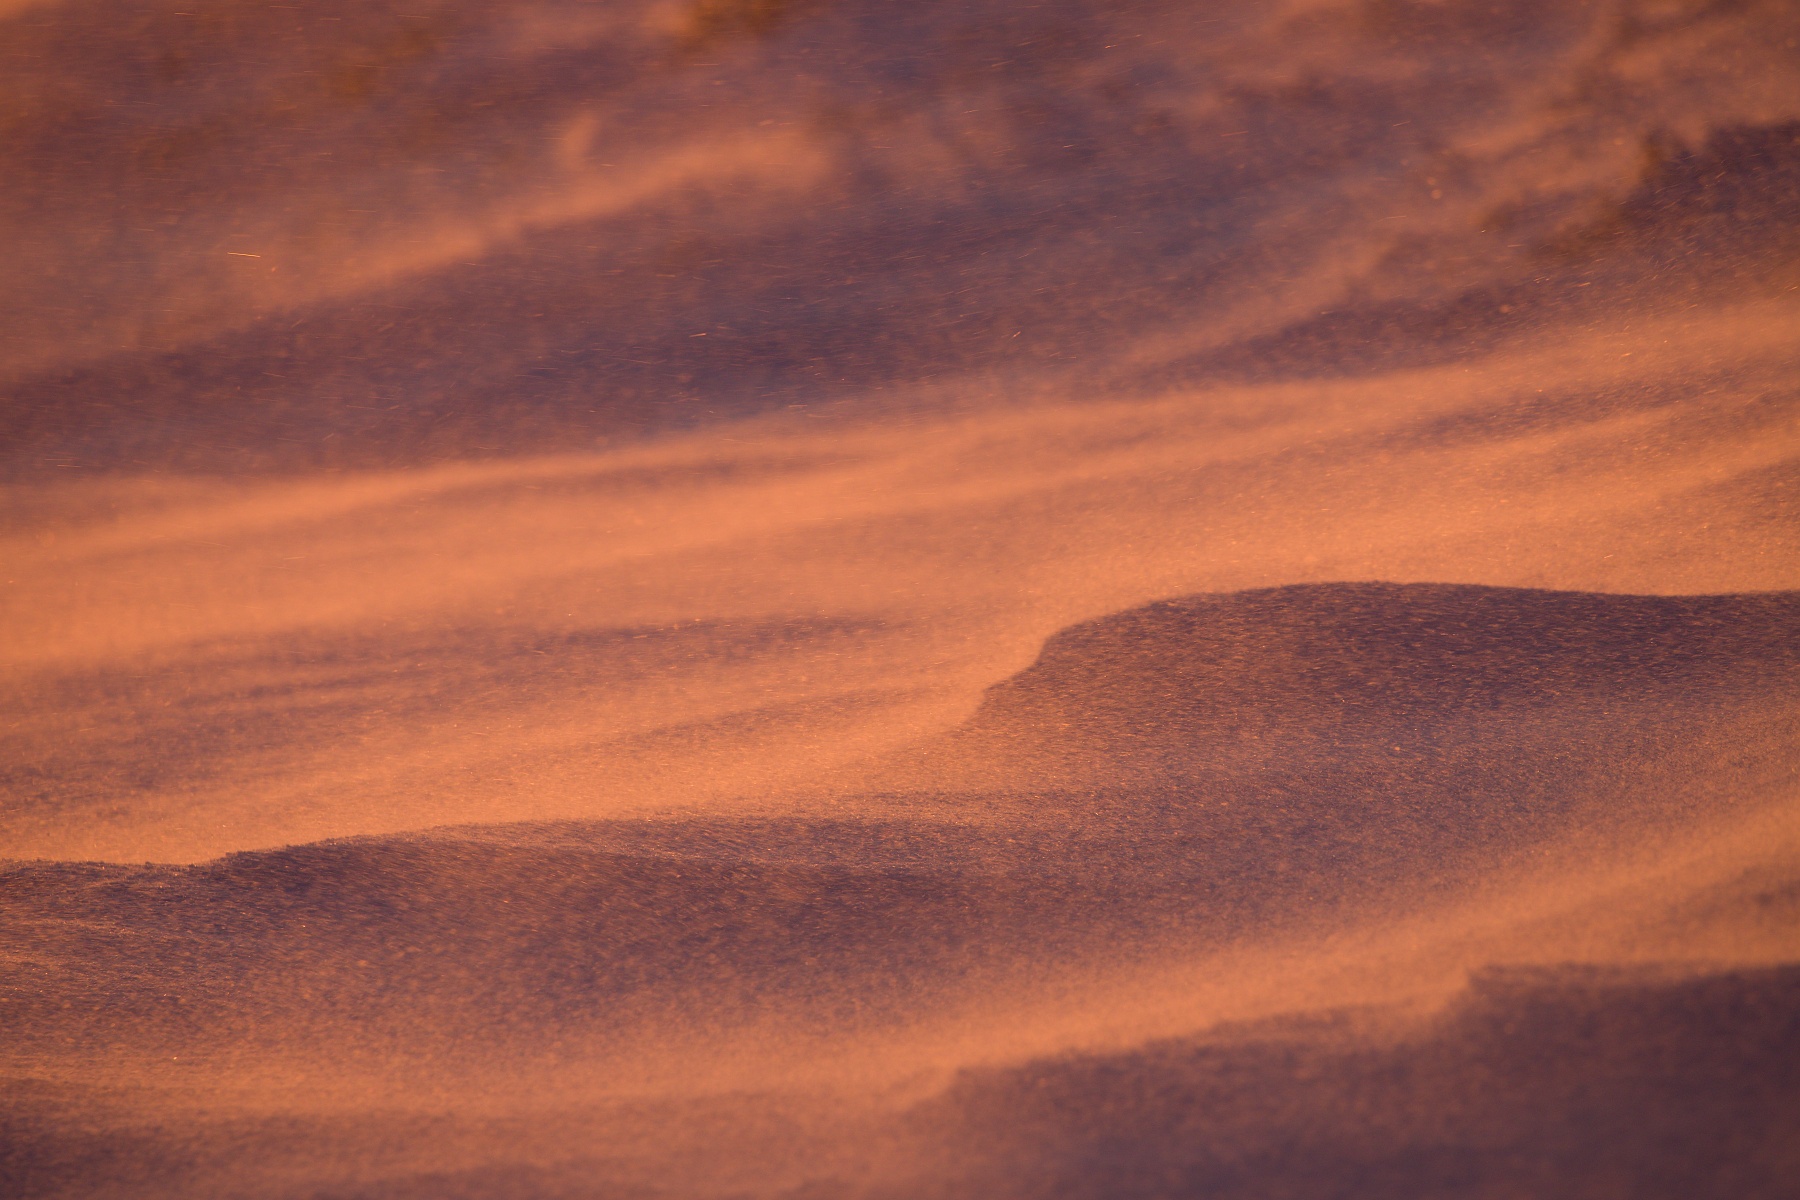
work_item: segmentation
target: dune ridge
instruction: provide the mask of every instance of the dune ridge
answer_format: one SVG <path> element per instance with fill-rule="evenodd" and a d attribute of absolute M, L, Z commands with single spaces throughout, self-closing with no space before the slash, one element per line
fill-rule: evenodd
<path fill-rule="evenodd" d="M 326 1059 L 384 1084 L 394 1111 L 430 1104 L 434 1079 L 524 1076 L 601 1107 L 652 1103 L 609 1094 L 655 1054 L 731 1056 L 733 1043 L 808 1044 L 858 1077 L 860 1042 L 914 1038 L 949 1089 L 856 1117 L 880 1133 L 820 1195 L 1039 1194 L 1047 1188 L 1267 1188 L 1275 1177 L 1306 1189 L 1348 1170 L 1369 1189 L 1479 1174 L 1484 1188 L 1513 1176 L 1478 1165 L 1529 1146 L 1535 1171 L 1658 1178 L 1649 1146 L 1696 1178 L 1776 1195 L 1787 1095 L 1769 1064 L 1793 1039 L 1791 968 L 1730 963 L 1732 917 L 1800 893 L 1800 856 L 1740 862 L 1649 905 L 1689 921 L 1682 959 L 1487 973 L 1428 1023 L 1345 993 L 1335 1018 L 1253 1018 L 1128 1049 L 1087 1051 L 1079 1031 L 1037 1046 L 1022 1064 L 964 1069 L 931 1040 L 938 1019 L 1011 993 L 1024 1020 L 1066 974 L 1086 979 L 1088 1005 L 1116 1006 L 1146 962 L 1229 963 L 1287 938 L 1355 937 L 1498 893 L 1543 851 L 1590 863 L 1792 813 L 1800 596 L 1655 597 L 1367 583 L 1297 586 L 1162 602 L 1064 630 L 1029 668 L 992 688 L 972 719 L 921 753 L 939 767 L 936 787 L 920 785 L 916 754 L 878 759 L 897 787 L 812 801 L 840 811 L 466 827 L 250 852 L 188 867 L 15 863 L 4 869 L 9 1071 L 78 1094 L 131 1062 L 154 1096 L 181 1060 L 252 1077 L 257 1060 Z M 1735 1097 L 1708 1117 L 1734 1127 L 1733 1175 L 1707 1167 L 1708 1124 L 1583 1152 L 1517 1106 L 1551 1104 L 1589 1120 L 1670 1119 L 1688 1079 L 1706 1076 Z M 595 1164 L 539 1161 L 539 1148 L 488 1180 L 425 1180 L 482 1194 L 578 1195 Z M 56 1137 L 41 1142 L 9 1167 L 22 1188 L 49 1187 Z M 1677 1057 L 1646 1100 L 1634 1061 L 1652 1044 Z M 802 1105 L 813 1153 L 853 1135 Z M 1460 952 L 1545 955 L 1526 930 Z M 1273 1167 L 1254 1146 L 1298 1136 L 1306 1148 Z M 1589 1057 L 1581 1079 L 1552 1067 L 1572 1037 Z M 1420 1155 L 1417 1144 L 1459 1145 L 1485 1128 L 1488 1148 Z M 740 1132 L 762 1100 L 720 1102 Z M 1479 1096 L 1467 1089 L 1476 1062 L 1501 1072 Z M 1242 749 L 1275 738 L 1279 755 Z M 464 1116 L 453 1138 L 480 1139 Z"/>

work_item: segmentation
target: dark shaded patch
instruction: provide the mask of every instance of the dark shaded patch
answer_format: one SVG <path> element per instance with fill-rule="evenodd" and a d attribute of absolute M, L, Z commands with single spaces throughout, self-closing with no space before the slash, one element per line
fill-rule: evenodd
<path fill-rule="evenodd" d="M 1076 626 L 1051 637 L 1033 667 L 991 689 L 970 728 L 1017 726 L 1057 732 L 1067 743 L 1153 741 L 1175 747 L 1266 726 L 1311 729 L 1420 726 L 1461 716 L 1577 704 L 1628 705 L 1635 701 L 1793 690 L 1786 681 L 1800 664 L 1800 598 L 1792 594 L 1681 597 L 1626 596 L 1453 585 L 1363 583 L 1304 585 L 1166 601 Z"/>
<path fill-rule="evenodd" d="M 1442 364 L 1497 350 L 1545 327 L 1574 328 L 1608 310 L 1659 312 L 1698 298 L 1786 291 L 1800 257 L 1800 123 L 1738 127 L 1716 131 L 1701 148 L 1685 149 L 1662 137 L 1645 141 L 1643 179 L 1624 199 L 1577 227 L 1531 247 L 1523 272 L 1451 296 L 1366 303 L 1331 311 L 1153 371 L 1147 381 L 1164 385 L 1204 378 L 1331 377 Z"/>
<path fill-rule="evenodd" d="M 827 0 L 691 0 L 681 17 L 679 37 L 685 48 L 695 50 L 739 36 L 760 37 L 767 36 L 781 26 L 823 5 Z"/>
<path fill-rule="evenodd" d="M 1786 1197 L 1800 1164 L 1800 1090 L 1790 1066 L 1800 1055 L 1800 968 L 1782 967 L 1658 983 L 1602 970 L 1548 970 L 1478 976 L 1466 997 L 1424 1035 L 1389 1046 L 1327 1036 L 1296 1040 L 1275 1028 L 1246 1030 L 1232 1041 L 1175 1042 L 1119 1054 L 970 1074 L 948 1094 L 911 1115 L 922 1156 L 945 1164 L 898 1188 L 871 1187 L 864 1196 L 1171 1198 L 1283 1197 L 1386 1200 L 1397 1195 L 1496 1197 L 1515 1195 L 1756 1198 Z"/>

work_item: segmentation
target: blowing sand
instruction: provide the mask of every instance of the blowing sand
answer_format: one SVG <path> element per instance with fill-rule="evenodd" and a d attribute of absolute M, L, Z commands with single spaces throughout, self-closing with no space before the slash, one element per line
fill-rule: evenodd
<path fill-rule="evenodd" d="M 49 0 L 0 8 L 11 256 L 0 278 L 0 732 L 0 1192 L 23 1197 L 709 1198 L 1787 1196 L 1800 1164 L 1800 87 L 1793 6 L 1641 3 L 691 3 L 137 6 Z"/>

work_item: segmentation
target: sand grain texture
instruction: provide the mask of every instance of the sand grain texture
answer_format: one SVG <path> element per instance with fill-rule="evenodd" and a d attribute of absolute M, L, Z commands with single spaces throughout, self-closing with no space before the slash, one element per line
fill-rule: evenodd
<path fill-rule="evenodd" d="M 1195 5 L 1152 0 L 425 0 L 421 3 L 33 0 L 0 6 L 0 1191 L 8 1197 L 585 1200 L 1791 1196 L 1800 1169 L 1800 9 L 1782 0 L 1293 0 Z"/>

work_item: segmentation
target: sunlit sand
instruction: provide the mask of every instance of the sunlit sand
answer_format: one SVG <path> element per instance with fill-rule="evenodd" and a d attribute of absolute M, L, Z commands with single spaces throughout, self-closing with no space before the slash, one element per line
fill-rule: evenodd
<path fill-rule="evenodd" d="M 0 1192 L 23 1197 L 1008 1197 L 1781 1196 L 1800 1170 L 1800 503 L 1800 14 L 1786 3 L 908 4 L 852 0 L 265 6 L 0 3 L 7 258 L 0 289 Z"/>

